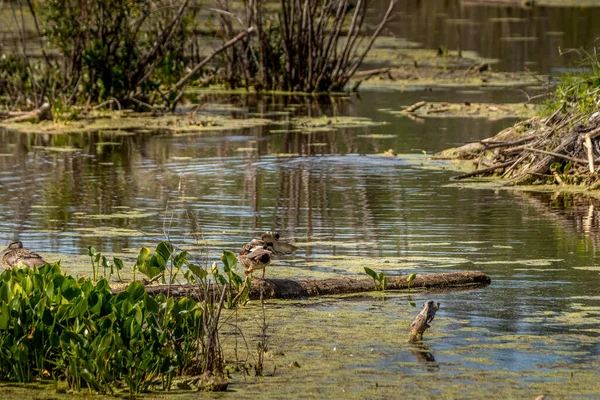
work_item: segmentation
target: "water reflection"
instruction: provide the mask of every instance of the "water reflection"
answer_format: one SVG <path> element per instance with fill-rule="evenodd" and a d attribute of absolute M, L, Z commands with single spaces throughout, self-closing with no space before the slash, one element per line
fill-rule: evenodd
<path fill-rule="evenodd" d="M 600 18 L 600 7 L 520 7 L 517 0 L 512 5 L 487 3 L 475 1 L 447 0 L 421 0 L 402 2 L 398 5 L 396 18 L 388 27 L 389 31 L 397 36 L 421 43 L 424 48 L 436 48 L 444 46 L 452 50 L 474 50 L 484 57 L 499 59 L 500 63 L 494 68 L 505 71 L 522 71 L 526 68 L 543 73 L 554 72 L 569 66 L 578 57 L 574 54 L 561 56 L 558 49 L 583 48 L 591 49 L 600 33 L 600 29 L 595 22 Z M 379 10 L 383 10 L 386 2 L 382 2 Z"/>
<path fill-rule="evenodd" d="M 560 224 L 562 228 L 576 235 L 591 237 L 592 241 L 583 241 L 595 246 L 590 251 L 595 251 L 596 246 L 600 243 L 600 200 L 592 195 L 554 192 L 529 192 L 516 194 L 525 201 L 531 204 L 542 213 L 550 218 L 555 220 Z"/>

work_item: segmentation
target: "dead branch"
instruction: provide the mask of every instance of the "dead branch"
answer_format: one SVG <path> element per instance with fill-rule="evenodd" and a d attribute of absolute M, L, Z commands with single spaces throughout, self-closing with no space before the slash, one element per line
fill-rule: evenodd
<path fill-rule="evenodd" d="M 524 150 L 535 152 L 548 155 L 555 157 L 561 158 L 578 163 L 582 165 L 587 165 L 588 163 L 586 160 L 580 159 L 575 158 L 564 154 L 537 149 L 529 147 L 525 147 Z"/>
<path fill-rule="evenodd" d="M 205 65 L 209 62 L 217 55 L 242 39 L 253 32 L 254 28 L 251 27 L 241 32 L 233 38 L 215 50 L 202 61 L 198 64 L 187 74 L 175 84 L 176 89 L 181 89 L 191 77 L 201 69 Z"/>
<path fill-rule="evenodd" d="M 422 340 L 424 332 L 430 327 L 430 323 L 434 318 L 436 313 L 439 308 L 440 304 L 430 300 L 423 304 L 423 308 L 416 318 L 411 324 L 411 331 L 409 337 L 409 342 L 417 342 Z"/>
<path fill-rule="evenodd" d="M 427 104 L 427 102 L 425 101 L 420 101 L 406 108 L 404 111 L 408 113 L 411 113 L 421 108 Z"/>
<path fill-rule="evenodd" d="M 471 172 L 454 177 L 452 178 L 455 180 L 459 180 L 471 177 L 485 174 L 494 172 L 495 170 L 508 167 L 512 165 L 516 162 L 516 160 L 512 160 L 501 164 L 493 165 L 493 166 L 481 169 Z"/>

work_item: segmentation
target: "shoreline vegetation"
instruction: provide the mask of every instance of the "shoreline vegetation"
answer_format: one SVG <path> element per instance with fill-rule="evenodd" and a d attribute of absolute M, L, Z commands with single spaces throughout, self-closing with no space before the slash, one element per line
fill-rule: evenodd
<path fill-rule="evenodd" d="M 584 65 L 588 71 L 563 77 L 561 82 L 535 117 L 517 123 L 503 130 L 491 138 L 469 143 L 459 147 L 447 149 L 434 155 L 435 159 L 446 159 L 472 162 L 474 170 L 455 177 L 456 180 L 478 177 L 488 177 L 501 178 L 505 185 L 556 185 L 557 187 L 569 185 L 581 186 L 591 190 L 600 189 L 600 178 L 597 172 L 600 161 L 600 108 L 599 93 L 600 61 L 595 53 L 584 53 Z"/>
<path fill-rule="evenodd" d="M 45 102 L 51 106 L 51 114 L 43 114 L 54 119 L 75 119 L 82 110 L 107 108 L 153 111 L 174 111 L 180 103 L 187 88 L 211 83 L 234 89 L 319 93 L 343 90 L 359 68 L 390 17 L 398 0 L 390 0 L 387 9 L 375 26 L 366 25 L 367 1 L 361 0 L 351 5 L 348 0 L 332 1 L 322 0 L 311 2 L 309 8 L 298 2 L 284 0 L 272 11 L 273 4 L 262 1 L 233 2 L 218 0 L 215 7 L 202 6 L 195 0 L 184 0 L 175 4 L 168 0 L 161 0 L 150 3 L 143 0 L 112 1 L 95 0 L 75 1 L 49 0 L 42 2 L 21 0 L 8 2 L 9 10 L 1 10 L 12 20 L 17 36 L 12 49 L 3 45 L 0 49 L 0 101 L 9 111 L 39 109 Z M 211 27 L 213 36 L 201 34 L 202 30 Z"/>
<path fill-rule="evenodd" d="M 219 263 L 202 266 L 194 264 L 192 255 L 185 251 L 179 251 L 170 242 L 160 242 L 154 251 L 142 247 L 132 268 L 133 280 L 127 284 L 122 281 L 120 272 L 125 272 L 125 263 L 119 258 L 109 259 L 91 247 L 87 248 L 92 267 L 92 278 L 75 277 L 62 272 L 60 262 L 37 267 L 13 268 L 0 272 L 0 380 L 24 383 L 53 382 L 57 393 L 88 391 L 108 395 L 152 393 L 165 393 L 174 387 L 184 391 L 225 391 L 228 385 L 226 377 L 233 373 L 250 375 L 249 370 L 254 369 L 255 377 L 263 376 L 268 337 L 264 299 L 292 298 L 377 291 L 376 285 L 371 278 L 337 278 L 321 280 L 252 279 L 237 274 L 238 260 L 233 252 L 224 250 Z M 387 277 L 387 286 L 378 290 L 464 290 L 485 287 L 492 281 L 485 273 L 474 271 Z M 263 314 L 253 363 L 238 359 L 237 340 L 234 360 L 224 357 L 232 344 L 220 338 L 226 326 L 237 324 L 239 308 L 251 300 L 259 300 Z M 421 345 L 424 333 L 433 317 L 434 312 L 422 322 L 423 312 L 416 319 L 408 340 Z M 247 353 L 253 353 L 242 328 L 236 327 L 245 343 Z"/>

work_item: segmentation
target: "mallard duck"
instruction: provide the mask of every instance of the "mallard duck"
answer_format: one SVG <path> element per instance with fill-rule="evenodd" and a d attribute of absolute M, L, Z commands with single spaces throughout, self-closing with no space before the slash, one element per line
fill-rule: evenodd
<path fill-rule="evenodd" d="M 266 232 L 262 237 L 262 242 L 266 243 L 266 248 L 272 251 L 276 255 L 287 255 L 291 254 L 297 250 L 297 247 L 288 243 L 282 242 L 280 240 L 280 234 L 277 232 Z"/>
<path fill-rule="evenodd" d="M 20 263 L 27 267 L 41 266 L 47 263 L 40 255 L 33 251 L 24 248 L 22 242 L 17 240 L 18 241 L 11 241 L 8 246 L 3 252 L 2 263 L 3 267 L 8 269 L 16 266 Z"/>
<path fill-rule="evenodd" d="M 246 271 L 245 270 L 246 275 L 252 275 L 253 270 L 263 270 L 263 280 L 266 266 L 270 263 L 272 254 L 273 254 L 261 240 L 253 239 L 251 242 L 243 246 L 239 253 L 239 262 L 245 267 Z"/>

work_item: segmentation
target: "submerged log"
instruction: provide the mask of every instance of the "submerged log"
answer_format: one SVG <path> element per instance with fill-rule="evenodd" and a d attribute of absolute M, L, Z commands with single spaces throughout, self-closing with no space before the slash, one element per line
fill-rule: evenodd
<path fill-rule="evenodd" d="M 262 280 L 254 278 L 250 293 L 250 299 L 260 299 L 261 291 L 264 299 L 274 298 L 283 299 L 301 298 L 315 296 L 368 292 L 376 290 L 373 278 L 358 278 L 342 277 L 317 280 L 267 279 Z M 492 281 L 488 275 L 479 271 L 462 271 L 460 272 L 429 274 L 420 274 L 411 282 L 407 281 L 408 276 L 386 276 L 387 283 L 386 290 L 427 289 L 476 287 L 486 286 Z M 197 299 L 202 298 L 202 290 L 198 285 L 188 284 L 167 286 L 166 285 L 150 286 L 146 287 L 147 292 L 152 295 L 165 294 L 169 292 L 171 296 L 178 297 L 186 296 Z M 115 289 L 115 292 L 121 291 L 125 288 Z"/>

